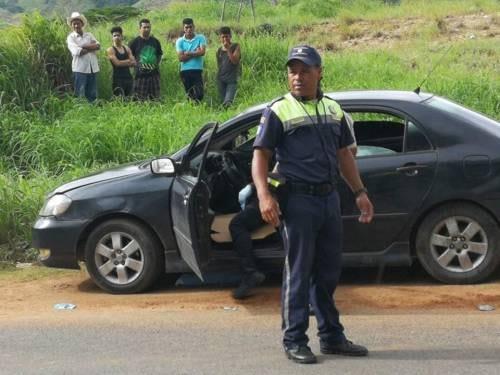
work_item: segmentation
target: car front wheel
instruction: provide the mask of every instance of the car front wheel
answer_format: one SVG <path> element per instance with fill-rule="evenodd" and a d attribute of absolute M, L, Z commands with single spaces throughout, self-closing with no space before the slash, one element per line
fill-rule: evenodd
<path fill-rule="evenodd" d="M 89 236 L 85 248 L 85 259 L 88 272 L 95 283 L 101 288 L 111 293 L 117 294 L 138 293 L 150 287 L 157 279 L 163 270 L 164 265 L 161 247 L 149 229 L 135 221 L 123 219 L 113 219 L 99 225 Z"/>
<path fill-rule="evenodd" d="M 482 209 L 472 204 L 461 203 L 442 206 L 433 211 L 425 218 L 418 231 L 416 241 L 416 249 L 418 258 L 425 269 L 435 278 L 443 282 L 453 284 L 469 284 L 481 282 L 488 278 L 496 269 L 500 261 L 500 234 L 498 224 L 489 214 Z"/>

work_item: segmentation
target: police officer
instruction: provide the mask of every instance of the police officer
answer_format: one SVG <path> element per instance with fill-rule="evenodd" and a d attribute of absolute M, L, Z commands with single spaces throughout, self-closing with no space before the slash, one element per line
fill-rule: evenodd
<path fill-rule="evenodd" d="M 257 190 L 262 217 L 267 222 L 277 226 L 281 223 L 281 231 L 286 252 L 282 291 L 282 321 L 284 350 L 288 358 L 299 363 L 314 363 L 317 359 L 308 346 L 307 332 L 309 320 L 309 299 L 317 317 L 321 353 L 357 356 L 368 355 L 367 349 L 348 340 L 345 336 L 333 298 L 340 274 L 342 234 L 339 196 L 335 186 L 341 174 L 352 190 L 361 213 L 358 221 L 369 224 L 373 216 L 373 208 L 359 175 L 353 155 L 347 146 L 354 142 L 341 107 L 335 101 L 321 93 L 320 82 L 322 75 L 321 57 L 313 47 L 302 45 L 291 49 L 287 62 L 288 81 L 290 92 L 274 102 L 264 111 L 254 145 L 254 155 L 252 165 L 252 175 Z M 277 202 L 270 193 L 267 184 L 267 166 L 274 150 L 279 164 L 278 171 L 286 180 L 287 203 L 282 213 Z"/>

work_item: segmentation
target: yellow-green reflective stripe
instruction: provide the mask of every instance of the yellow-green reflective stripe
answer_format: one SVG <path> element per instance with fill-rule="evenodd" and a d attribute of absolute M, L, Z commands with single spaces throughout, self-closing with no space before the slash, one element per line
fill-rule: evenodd
<path fill-rule="evenodd" d="M 280 181 L 273 179 L 268 177 L 268 184 L 269 184 L 276 188 L 281 184 Z"/>
<path fill-rule="evenodd" d="M 310 116 L 316 116 L 316 108 L 320 116 L 326 116 L 326 122 L 340 121 L 343 115 L 343 112 L 339 104 L 330 98 L 325 97 L 317 104 L 319 105 L 304 103 L 302 105 L 289 93 L 284 96 L 284 100 L 275 103 L 272 107 L 272 109 L 281 121 L 285 132 L 289 131 L 300 126 L 311 125 L 311 120 Z M 305 111 L 308 113 L 304 116 Z M 312 111 L 313 115 L 308 112 Z"/>

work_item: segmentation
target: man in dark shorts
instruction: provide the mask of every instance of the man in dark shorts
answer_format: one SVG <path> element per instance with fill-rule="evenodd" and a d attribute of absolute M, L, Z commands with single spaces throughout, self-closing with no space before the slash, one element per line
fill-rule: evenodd
<path fill-rule="evenodd" d="M 151 22 L 147 19 L 142 19 L 139 23 L 140 27 L 139 34 L 129 45 L 130 48 L 137 61 L 135 72 L 134 89 L 135 95 L 139 100 L 154 99 L 160 99 L 160 79 L 159 66 L 163 53 L 160 42 L 155 37 L 151 35 Z"/>
<path fill-rule="evenodd" d="M 113 67 L 112 87 L 113 95 L 129 97 L 132 93 L 133 83 L 133 78 L 130 72 L 130 67 L 135 66 L 136 62 L 134 57 L 129 47 L 123 45 L 123 32 L 121 27 L 115 25 L 111 30 L 113 45 L 107 49 L 107 55 Z"/>

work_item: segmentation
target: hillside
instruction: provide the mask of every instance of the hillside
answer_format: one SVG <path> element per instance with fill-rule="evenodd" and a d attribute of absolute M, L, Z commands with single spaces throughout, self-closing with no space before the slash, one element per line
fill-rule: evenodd
<path fill-rule="evenodd" d="M 15 15 L 23 13 L 29 13 L 36 10 L 40 11 L 43 15 L 58 15 L 63 16 L 68 14 L 75 10 L 84 11 L 93 8 L 99 8 L 117 6 L 119 5 L 124 6 L 134 5 L 139 0 L 0 0 L 0 20 L 1 20 L 7 23 L 15 19 Z"/>

